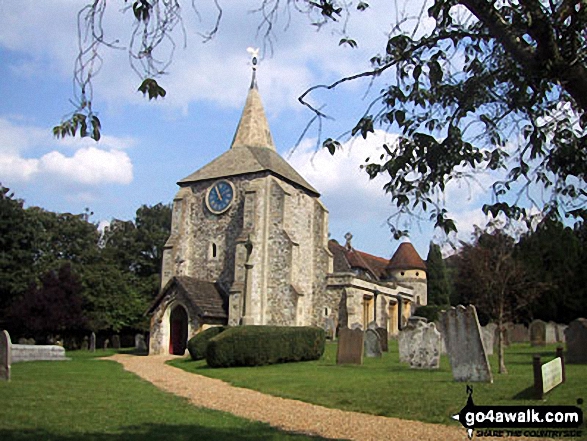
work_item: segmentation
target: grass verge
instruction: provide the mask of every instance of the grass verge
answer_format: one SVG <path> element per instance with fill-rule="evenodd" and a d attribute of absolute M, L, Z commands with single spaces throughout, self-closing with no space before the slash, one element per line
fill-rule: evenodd
<path fill-rule="evenodd" d="M 149 383 L 126 371 L 116 362 L 98 360 L 94 358 L 112 355 L 114 351 L 98 351 L 94 354 L 79 351 L 66 354 L 73 360 L 58 362 L 35 362 L 17 363 L 12 366 L 12 381 L 0 383 L 0 441 L 54 440 L 58 441 L 97 440 L 101 441 L 204 440 L 250 441 L 255 440 L 286 440 L 297 441 L 322 439 L 282 432 L 262 423 L 252 422 L 226 413 L 194 407 L 184 399 L 161 391 Z"/>
<path fill-rule="evenodd" d="M 365 358 L 363 366 L 347 365 L 336 366 L 336 344 L 327 344 L 324 356 L 317 361 L 283 364 L 255 367 L 224 368 L 212 369 L 206 365 L 205 360 L 194 362 L 189 358 L 173 360 L 167 363 L 187 371 L 226 381 L 230 384 L 281 397 L 295 399 L 327 407 L 378 415 L 450 425 L 458 425 L 449 418 L 466 404 L 466 384 L 453 381 L 448 358 L 442 356 L 439 370 L 415 370 L 399 362 L 397 342 L 390 341 L 390 353 L 385 353 L 381 359 Z M 506 349 L 505 361 L 509 372 L 506 376 L 497 374 L 497 354 L 489 357 L 494 377 L 494 384 L 474 383 L 473 399 L 477 405 L 575 405 L 581 397 L 587 404 L 587 365 L 567 365 L 567 382 L 548 393 L 542 402 L 532 398 L 533 373 L 532 366 L 532 354 L 541 353 L 543 363 L 554 358 L 556 345 L 550 345 L 540 349 L 532 348 L 527 344 L 515 344 Z M 581 407 L 586 414 L 587 407 L 584 403 Z"/>

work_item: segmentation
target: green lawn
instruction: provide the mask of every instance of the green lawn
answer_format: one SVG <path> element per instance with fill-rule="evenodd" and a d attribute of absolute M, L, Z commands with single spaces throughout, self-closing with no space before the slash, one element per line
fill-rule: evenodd
<path fill-rule="evenodd" d="M 58 362 L 37 362 L 17 363 L 12 366 L 12 381 L 6 382 L 0 381 L 0 441 L 53 440 L 73 441 L 84 440 L 144 441 L 153 440 L 225 440 L 235 441 L 270 440 L 300 440 L 321 439 L 281 432 L 261 423 L 252 422 L 226 413 L 193 407 L 186 400 L 163 392 L 133 374 L 124 371 L 117 362 L 95 360 L 95 356 L 109 355 L 114 352 L 99 351 L 93 356 L 89 353 L 75 352 L 67 353 L 73 360 Z"/>
<path fill-rule="evenodd" d="M 328 344 L 324 356 L 318 361 L 254 367 L 208 369 L 204 361 L 193 362 L 189 358 L 170 361 L 172 365 L 203 375 L 224 380 L 231 384 L 278 396 L 296 399 L 329 407 L 372 414 L 444 424 L 459 424 L 450 419 L 450 415 L 458 412 L 466 403 L 466 384 L 453 382 L 448 357 L 442 356 L 440 370 L 414 370 L 399 362 L 397 342 L 391 341 L 389 353 L 385 353 L 381 359 L 365 358 L 362 366 L 348 365 L 336 366 L 336 344 Z M 494 384 L 474 383 L 474 403 L 480 405 L 499 405 L 552 404 L 576 405 L 577 399 L 583 398 L 586 403 L 580 407 L 587 414 L 587 365 L 567 365 L 567 382 L 547 394 L 542 402 L 532 399 L 530 388 L 533 384 L 532 355 L 538 351 L 527 344 L 516 344 L 506 350 L 506 365 L 509 371 L 508 375 L 497 375 L 497 355 L 490 356 L 494 380 Z M 543 363 L 554 358 L 556 344 L 539 349 Z"/>

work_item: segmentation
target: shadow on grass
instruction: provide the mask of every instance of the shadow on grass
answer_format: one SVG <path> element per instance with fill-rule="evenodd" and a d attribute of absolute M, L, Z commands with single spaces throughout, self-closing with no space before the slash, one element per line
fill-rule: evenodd
<path fill-rule="evenodd" d="M 123 427 L 118 433 L 71 433 L 67 434 L 38 429 L 34 430 L 12 430 L 0 429 L 0 440 L 5 441 L 33 441 L 41 440 L 64 441 L 77 441 L 81 440 L 88 441 L 150 441 L 159 440 L 164 441 L 203 440 L 226 441 L 246 441 L 267 440 L 272 441 L 285 440 L 328 440 L 324 438 L 279 431 L 268 426 L 262 425 L 246 431 L 239 431 L 228 429 L 204 427 L 196 425 L 179 425 L 147 424 L 149 425 Z"/>
<path fill-rule="evenodd" d="M 530 386 L 520 392 L 511 398 L 514 400 L 538 400 L 534 386 Z"/>

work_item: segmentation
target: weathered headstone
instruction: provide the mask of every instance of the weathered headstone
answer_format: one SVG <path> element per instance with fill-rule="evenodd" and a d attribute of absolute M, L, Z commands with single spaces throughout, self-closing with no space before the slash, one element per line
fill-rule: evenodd
<path fill-rule="evenodd" d="M 491 325 L 491 323 L 481 328 L 481 334 L 484 347 L 485 351 L 487 355 L 492 355 L 494 346 L 495 331 Z"/>
<path fill-rule="evenodd" d="M 380 338 L 378 332 L 373 329 L 368 329 L 365 333 L 364 340 L 364 355 L 369 358 L 380 357 L 382 356 L 382 351 L 381 347 Z"/>
<path fill-rule="evenodd" d="M 484 382 L 492 382 L 492 375 L 481 337 L 480 327 L 475 307 L 471 305 L 466 307 L 458 305 L 440 313 L 440 321 L 448 355 L 452 370 L 453 378 L 457 381 Z"/>
<path fill-rule="evenodd" d="M 105 350 L 109 348 L 110 341 L 109 339 L 105 339 L 103 346 L 104 351 Z"/>
<path fill-rule="evenodd" d="M 120 336 L 118 335 L 113 335 L 112 338 L 112 347 L 115 349 L 120 349 L 121 345 L 120 344 Z"/>
<path fill-rule="evenodd" d="M 400 362 L 406 363 L 410 363 L 410 348 L 417 326 L 420 321 L 413 321 L 408 323 L 408 325 L 403 328 L 398 334 L 398 338 L 399 358 Z"/>
<path fill-rule="evenodd" d="M 567 348 L 567 354 L 566 352 L 565 362 L 581 364 L 587 363 L 587 319 L 583 318 L 578 318 L 570 323 L 565 332 L 565 336 Z"/>
<path fill-rule="evenodd" d="M 144 335 L 140 334 L 136 334 L 135 337 L 135 350 L 141 352 L 146 352 L 147 350 L 146 341 L 145 343 Z"/>
<path fill-rule="evenodd" d="M 550 344 L 555 343 L 557 342 L 556 333 L 556 323 L 551 321 L 547 323 L 546 322 L 545 333 L 545 340 L 546 344 Z"/>
<path fill-rule="evenodd" d="M 336 329 L 334 321 L 331 317 L 328 317 L 324 319 L 324 323 L 323 328 L 325 330 L 326 336 L 327 339 L 334 340 L 335 338 L 336 333 Z"/>
<path fill-rule="evenodd" d="M 0 380 L 9 381 L 11 372 L 11 342 L 9 334 L 5 329 L 0 334 Z"/>
<path fill-rule="evenodd" d="M 566 325 L 561 324 L 557 324 L 556 329 L 556 334 L 557 342 L 563 343 L 566 341 L 565 338 L 565 330 L 566 330 L 568 326 Z"/>
<path fill-rule="evenodd" d="M 546 343 L 546 323 L 541 320 L 535 320 L 529 325 L 530 342 L 531 346 L 544 346 Z"/>
<path fill-rule="evenodd" d="M 389 339 L 387 330 L 386 328 L 378 327 L 376 330 L 377 334 L 378 333 L 380 338 L 381 348 L 383 352 L 387 352 L 389 351 L 388 342 Z"/>
<path fill-rule="evenodd" d="M 418 322 L 412 336 L 412 341 L 410 342 L 409 361 L 411 368 L 422 369 L 439 369 L 441 343 L 442 338 L 434 323 L 430 323 Z"/>
<path fill-rule="evenodd" d="M 529 332 L 527 327 L 523 324 L 515 324 L 513 327 L 512 332 L 510 338 L 511 342 L 516 343 L 524 343 L 529 341 Z"/>
<path fill-rule="evenodd" d="M 363 331 L 359 329 L 340 328 L 337 349 L 337 364 L 362 364 L 364 345 L 363 338 L 364 340 Z"/>
<path fill-rule="evenodd" d="M 95 352 L 96 350 L 96 336 L 95 332 L 92 332 L 90 336 L 90 340 L 89 349 L 91 352 Z"/>
<path fill-rule="evenodd" d="M 87 336 L 84 336 L 84 338 L 81 346 L 81 350 L 87 351 L 88 349 L 89 351 L 89 340 Z"/>

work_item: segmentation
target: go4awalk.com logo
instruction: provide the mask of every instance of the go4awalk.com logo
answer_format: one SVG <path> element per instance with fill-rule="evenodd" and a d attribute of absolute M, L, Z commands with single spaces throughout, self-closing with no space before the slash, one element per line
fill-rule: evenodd
<path fill-rule="evenodd" d="M 583 424 L 583 412 L 578 406 L 478 406 L 474 404 L 472 396 L 473 390 L 472 386 L 467 386 L 468 399 L 466 404 L 460 412 L 451 417 L 460 422 L 466 429 L 470 440 L 474 434 L 480 437 L 488 436 L 497 437 L 547 437 L 551 438 L 566 437 L 581 437 L 583 431 L 578 429 Z"/>

